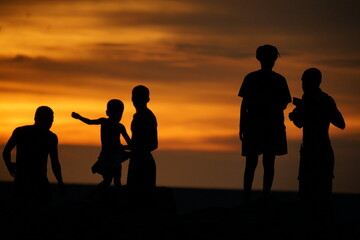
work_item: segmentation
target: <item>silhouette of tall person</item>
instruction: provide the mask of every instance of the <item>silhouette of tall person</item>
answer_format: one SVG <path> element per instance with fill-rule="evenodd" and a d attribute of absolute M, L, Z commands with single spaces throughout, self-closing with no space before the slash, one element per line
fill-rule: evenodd
<path fill-rule="evenodd" d="M 313 201 L 320 201 L 327 200 L 332 192 L 332 183 L 334 176 L 334 163 L 335 159 L 329 135 L 329 126 L 332 124 L 341 129 L 345 129 L 345 122 L 343 117 L 337 107 L 333 98 L 321 90 L 320 86 L 322 79 L 322 75 L 319 69 L 313 68 L 306 69 L 302 76 L 302 82 L 303 94 L 302 99 L 294 98 L 293 104 L 297 106 L 289 115 L 290 120 L 298 127 L 303 129 L 303 137 L 300 151 L 299 182 L 299 194 L 302 199 Z"/>
<path fill-rule="evenodd" d="M 131 125 L 132 138 L 131 139 L 131 154 L 129 163 L 127 183 L 128 187 L 135 189 L 144 189 L 155 188 L 156 184 L 156 166 L 155 161 L 151 153 L 153 151 L 158 148 L 157 120 L 152 111 L 148 108 L 147 104 L 150 100 L 150 93 L 148 88 L 142 85 L 140 85 L 133 88 L 132 93 L 132 101 L 136 110 Z"/>
<path fill-rule="evenodd" d="M 272 70 L 279 55 L 277 48 L 271 45 L 264 45 L 257 48 L 256 53 L 256 57 L 261 65 L 261 69 L 247 74 L 242 83 L 238 96 L 242 97 L 240 116 L 240 130 L 239 135 L 242 142 L 242 155 L 246 157 L 244 177 L 244 197 L 246 201 L 251 199 L 252 186 L 255 172 L 258 162 L 258 156 L 263 154 L 263 165 L 264 169 L 263 182 L 263 193 L 266 197 L 271 191 L 274 175 L 274 170 L 275 156 L 287 154 L 287 145 L 283 111 L 286 109 L 288 103 L 291 102 L 291 98 L 286 79 L 281 75 Z"/>
<path fill-rule="evenodd" d="M 36 109 L 35 118 L 35 123 L 31 125 L 19 127 L 14 130 L 3 151 L 3 158 L 10 174 L 14 179 L 15 201 L 20 204 L 32 203 L 38 205 L 46 205 L 50 204 L 52 195 L 50 190 L 50 186 L 47 175 L 47 166 L 48 156 L 50 156 L 52 169 L 59 186 L 60 190 L 63 190 L 64 185 L 62 177 L 61 167 L 58 156 L 58 140 L 57 135 L 50 131 L 54 118 L 54 114 L 51 108 L 46 106 L 42 106 Z M 11 152 L 16 146 L 16 162 L 11 162 Z"/>

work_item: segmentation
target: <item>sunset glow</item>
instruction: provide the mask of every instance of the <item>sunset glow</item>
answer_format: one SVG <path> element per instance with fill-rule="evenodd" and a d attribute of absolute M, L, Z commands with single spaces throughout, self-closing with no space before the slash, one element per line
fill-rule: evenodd
<path fill-rule="evenodd" d="M 99 146 L 99 127 L 85 125 L 71 118 L 71 112 L 75 111 L 89 118 L 105 117 L 106 101 L 113 98 L 121 99 L 126 104 L 122 122 L 130 133 L 130 122 L 135 111 L 131 101 L 131 89 L 140 83 L 149 87 L 151 93 L 149 106 L 158 118 L 159 150 L 240 151 L 240 143 L 238 137 L 240 99 L 237 94 L 245 74 L 259 69 L 259 64 L 255 58 L 255 50 L 259 45 L 272 44 L 278 47 L 281 55 L 273 71 L 281 73 L 287 80 L 292 96 L 301 97 L 302 93 L 300 77 L 303 71 L 310 67 L 318 67 L 323 73 L 322 89 L 334 98 L 346 121 L 346 137 L 359 141 L 360 131 L 359 94 L 360 67 L 359 62 L 360 50 L 359 46 L 360 36 L 357 29 L 360 22 L 358 12 L 344 2 L 326 1 L 326 7 L 317 2 L 309 1 L 308 5 L 300 1 L 268 1 L 243 2 L 229 1 L 189 1 L 140 0 L 134 1 L 81 1 L 6 0 L 0 2 L 0 145 L 4 145 L 16 127 L 33 123 L 34 110 L 41 105 L 51 106 L 55 113 L 55 121 L 52 130 L 58 135 L 60 143 L 68 145 Z M 288 140 L 300 140 L 302 133 L 288 119 L 287 114 L 295 107 L 290 103 L 285 113 Z M 331 131 L 332 136 L 344 136 L 344 132 L 336 129 Z"/>
<path fill-rule="evenodd" d="M 354 135 L 359 133 L 358 97 L 350 92 L 353 88 L 348 85 L 360 76 L 360 70 L 349 63 L 355 60 L 352 52 L 344 52 L 339 56 L 335 48 L 322 54 L 315 51 L 301 53 L 295 39 L 281 32 L 269 34 L 265 31 L 263 36 L 252 42 L 254 36 L 248 35 L 241 36 L 231 29 L 216 33 L 217 23 L 208 22 L 208 27 L 199 28 L 202 23 L 201 17 L 196 21 L 196 14 L 221 17 L 218 22 L 228 23 L 233 16 L 224 17 L 229 6 L 223 5 L 217 11 L 211 3 L 208 7 L 202 6 L 200 2 L 180 1 L 160 1 L 155 4 L 144 1 L 96 2 L 79 1 L 75 3 L 67 1 L 58 1 L 48 5 L 43 1 L 31 1 L 35 4 L 29 4 L 25 1 L 2 3 L 1 47 L 1 107 L 1 134 L 3 143 L 15 127 L 22 124 L 31 124 L 34 110 L 40 105 L 48 105 L 54 108 L 56 115 L 54 129 L 65 144 L 98 144 L 98 131 L 80 126 L 70 118 L 71 111 L 78 111 L 95 118 L 103 115 L 107 99 L 119 98 L 127 104 L 123 121 L 129 126 L 133 110 L 130 100 L 131 88 L 137 84 L 146 84 L 151 89 L 152 99 L 151 105 L 159 119 L 160 140 L 164 149 L 197 149 L 201 150 L 234 149 L 237 143 L 227 147 L 219 141 L 226 138 L 236 139 L 238 123 L 240 99 L 236 96 L 243 77 L 248 72 L 258 69 L 258 64 L 253 56 L 256 46 L 266 41 L 278 46 L 282 55 L 275 69 L 286 77 L 293 95 L 301 96 L 300 77 L 303 70 L 317 62 L 325 77 L 324 88 L 336 90 L 332 93 L 346 116 L 348 127 Z M 325 63 L 340 59 L 350 66 L 339 66 L 338 71 Z M 298 130 L 288 122 L 288 138 L 299 138 Z M 181 17 L 194 17 L 194 26 Z M 217 144 L 205 141 L 216 138 L 220 139 Z M 233 28 L 239 28 L 244 24 L 233 22 Z M 310 44 L 305 35 L 299 41 Z M 318 43 L 314 42 L 314 51 Z"/>

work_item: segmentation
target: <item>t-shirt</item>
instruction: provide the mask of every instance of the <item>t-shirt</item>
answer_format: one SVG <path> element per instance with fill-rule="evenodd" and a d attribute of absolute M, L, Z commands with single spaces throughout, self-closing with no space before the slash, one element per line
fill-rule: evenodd
<path fill-rule="evenodd" d="M 238 94 L 246 103 L 246 118 L 244 119 L 246 128 L 243 128 L 245 136 L 242 147 L 242 153 L 245 157 L 249 154 L 261 154 L 265 152 L 272 153 L 278 155 L 287 154 L 287 149 L 286 136 L 283 111 L 288 103 L 291 102 L 291 97 L 286 80 L 284 77 L 277 73 L 272 71 L 268 72 L 268 71 L 259 70 L 249 74 L 245 77 Z"/>

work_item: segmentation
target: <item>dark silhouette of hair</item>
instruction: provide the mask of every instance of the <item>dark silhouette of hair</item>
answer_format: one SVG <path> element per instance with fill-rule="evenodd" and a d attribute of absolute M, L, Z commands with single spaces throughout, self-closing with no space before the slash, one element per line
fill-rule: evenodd
<path fill-rule="evenodd" d="M 107 108 L 108 110 L 111 109 L 116 109 L 118 111 L 122 111 L 124 110 L 124 106 L 123 102 L 117 99 L 112 99 L 110 100 L 109 100 L 107 104 Z"/>
<path fill-rule="evenodd" d="M 117 99 L 112 99 L 108 101 L 107 106 L 106 113 L 110 118 L 117 119 L 121 119 L 123 114 L 124 109 L 124 105 L 122 101 Z"/>
<path fill-rule="evenodd" d="M 149 99 L 150 93 L 150 92 L 148 88 L 142 85 L 137 85 L 139 86 L 134 87 L 132 91 L 132 98 L 133 102 L 141 103 L 145 103 L 149 102 L 150 98 Z"/>
<path fill-rule="evenodd" d="M 280 55 L 277 48 L 271 45 L 261 45 L 263 46 L 259 46 L 256 51 L 256 57 L 260 62 L 264 60 L 265 59 L 270 59 L 275 61 Z"/>
<path fill-rule="evenodd" d="M 322 75 L 320 70 L 316 68 L 310 68 L 306 70 L 305 70 L 302 76 L 302 79 L 303 83 L 310 85 L 314 88 L 318 88 L 320 86 L 322 79 Z"/>
<path fill-rule="evenodd" d="M 46 106 L 42 106 L 38 107 L 35 113 L 35 118 L 34 116 L 35 123 L 36 125 L 43 126 L 49 128 L 51 127 L 54 117 L 53 115 L 54 115 L 53 111 L 50 107 Z"/>

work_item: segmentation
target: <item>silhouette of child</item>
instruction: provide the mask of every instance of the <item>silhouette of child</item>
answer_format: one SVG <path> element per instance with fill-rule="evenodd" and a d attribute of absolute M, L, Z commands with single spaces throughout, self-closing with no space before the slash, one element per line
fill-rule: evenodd
<path fill-rule="evenodd" d="M 271 189 L 274 175 L 274 164 L 276 155 L 283 155 L 287 153 L 287 146 L 283 112 L 286 108 L 288 103 L 291 102 L 291 98 L 287 83 L 285 78 L 272 70 L 279 55 L 277 48 L 270 45 L 264 45 L 257 48 L 256 57 L 261 65 L 261 69 L 245 76 L 238 95 L 243 98 L 241 106 L 240 127 L 239 135 L 242 142 L 242 155 L 246 157 L 246 161 L 244 177 L 244 192 L 245 200 L 250 200 L 252 185 L 254 177 L 254 173 L 258 163 L 258 155 L 263 154 L 263 164 L 264 168 L 263 185 L 263 194 L 268 195 Z"/>
<path fill-rule="evenodd" d="M 120 139 L 121 135 L 129 145 L 130 143 L 130 139 L 123 124 L 119 123 L 123 115 L 124 107 L 123 102 L 117 99 L 108 100 L 106 114 L 109 118 L 101 118 L 92 120 L 81 116 L 77 113 L 73 112 L 72 117 L 81 121 L 89 125 L 101 125 L 101 151 L 97 161 L 92 168 L 93 173 L 98 173 L 102 175 L 103 181 L 99 183 L 97 187 L 91 195 L 91 197 L 108 187 L 113 181 L 116 188 L 121 187 L 121 162 L 128 158 L 127 152 L 125 151 L 126 147 L 121 144 Z"/>
<path fill-rule="evenodd" d="M 329 136 L 329 129 L 330 123 L 341 129 L 345 129 L 345 122 L 342 115 L 338 109 L 333 98 L 327 94 L 323 92 L 320 88 L 322 77 L 321 71 L 315 68 L 311 68 L 304 71 L 302 78 L 302 82 L 303 94 L 302 99 L 296 99 L 295 97 L 293 102 L 296 107 L 289 115 L 290 120 L 298 127 L 303 129 L 303 137 L 300 152 L 300 163 L 298 181 L 299 179 L 299 194 L 302 199 L 311 201 L 326 200 L 332 194 L 332 185 L 334 165 L 334 155 Z"/>

